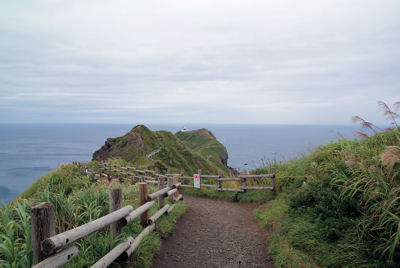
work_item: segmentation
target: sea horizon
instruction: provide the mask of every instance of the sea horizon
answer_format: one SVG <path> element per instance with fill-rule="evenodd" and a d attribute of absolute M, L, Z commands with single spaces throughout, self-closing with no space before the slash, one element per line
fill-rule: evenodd
<path fill-rule="evenodd" d="M 8 202 L 26 189 L 39 178 L 62 164 L 78 161 L 84 162 L 90 161 L 94 152 L 102 147 L 107 138 L 122 136 L 138 124 L 80 123 L 0 123 L 0 200 Z M 244 169 L 254 169 L 262 166 L 265 161 L 287 161 L 310 152 L 320 145 L 343 138 L 354 139 L 353 133 L 360 127 L 348 125 L 305 125 L 261 124 L 156 124 L 144 124 L 152 130 L 165 130 L 175 133 L 185 127 L 189 130 L 204 128 L 208 128 L 227 149 L 228 153 L 228 165 L 233 168 Z"/>

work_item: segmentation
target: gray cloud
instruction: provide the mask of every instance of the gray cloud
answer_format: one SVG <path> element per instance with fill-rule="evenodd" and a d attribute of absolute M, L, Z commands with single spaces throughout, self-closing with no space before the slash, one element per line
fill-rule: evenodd
<path fill-rule="evenodd" d="M 326 1 L 310 0 L 298 2 L 288 1 L 148 1 L 139 3 L 130 1 L 58 1 L 42 0 L 33 2 L 9 0 L 0 2 L 0 122 L 137 122 L 166 123 L 170 122 L 259 123 L 350 124 L 352 115 L 359 114 L 377 123 L 384 123 L 383 117 L 376 112 L 376 101 L 384 100 L 389 103 L 400 100 L 400 18 L 398 14 L 400 2 L 394 0 L 374 1 L 370 0 L 338 1 Z"/>

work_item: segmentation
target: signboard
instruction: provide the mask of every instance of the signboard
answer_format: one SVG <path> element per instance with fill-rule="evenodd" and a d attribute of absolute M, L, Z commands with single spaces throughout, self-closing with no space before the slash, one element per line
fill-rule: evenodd
<path fill-rule="evenodd" d="M 201 175 L 197 174 L 192 175 L 195 177 L 193 177 L 194 179 L 194 188 L 196 188 L 200 189 L 200 184 L 201 186 L 200 180 L 200 176 Z"/>

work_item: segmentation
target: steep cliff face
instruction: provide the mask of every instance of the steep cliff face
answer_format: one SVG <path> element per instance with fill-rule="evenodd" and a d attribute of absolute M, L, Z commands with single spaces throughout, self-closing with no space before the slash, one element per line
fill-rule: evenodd
<path fill-rule="evenodd" d="M 142 125 L 138 125 L 122 137 L 112 138 L 108 138 L 104 145 L 97 151 L 93 155 L 93 160 L 101 161 L 110 158 L 120 158 L 139 166 L 144 167 L 157 167 L 162 170 L 166 170 L 169 167 L 184 170 L 191 173 L 196 173 L 198 169 L 208 173 L 216 173 L 219 169 L 225 174 L 229 174 L 230 170 L 227 166 L 228 155 L 225 147 L 220 143 L 216 139 L 212 133 L 206 129 L 202 129 L 188 132 L 179 132 L 174 135 L 170 132 L 164 131 L 153 131 Z"/>

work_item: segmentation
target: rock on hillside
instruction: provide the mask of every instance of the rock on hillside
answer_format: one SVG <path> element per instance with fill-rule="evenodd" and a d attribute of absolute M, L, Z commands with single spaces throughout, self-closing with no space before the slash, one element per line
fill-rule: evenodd
<path fill-rule="evenodd" d="M 108 138 L 104 145 L 97 151 L 93 155 L 93 160 L 101 161 L 110 158 L 120 158 L 140 167 L 157 167 L 164 171 L 169 167 L 174 168 L 178 170 L 183 169 L 187 172 L 192 173 L 196 173 L 198 169 L 202 169 L 203 173 L 216 174 L 219 169 L 225 174 L 229 174 L 230 170 L 227 166 L 228 155 L 226 149 L 222 144 L 218 142 L 214 135 L 206 129 L 197 130 L 186 132 L 179 132 L 174 135 L 170 132 L 166 131 L 152 131 L 143 125 L 138 125 L 122 137 L 112 138 Z"/>

